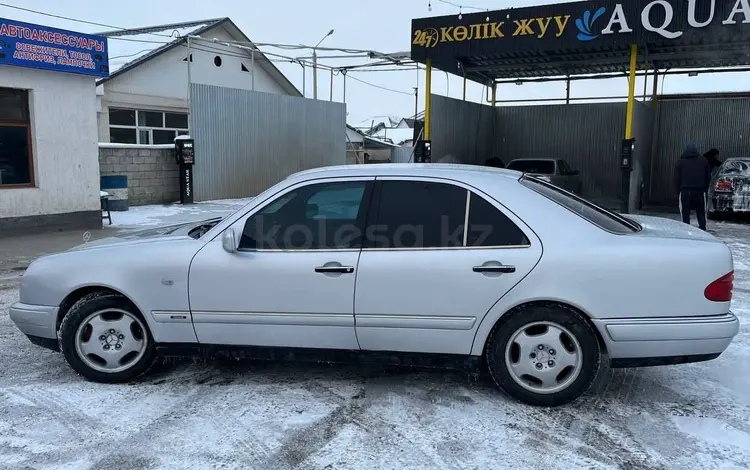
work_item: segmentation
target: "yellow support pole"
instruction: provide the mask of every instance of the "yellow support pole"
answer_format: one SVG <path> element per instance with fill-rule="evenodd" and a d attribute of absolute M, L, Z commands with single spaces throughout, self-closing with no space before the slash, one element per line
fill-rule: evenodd
<path fill-rule="evenodd" d="M 491 90 L 491 106 L 494 107 L 496 106 L 496 100 L 497 84 L 494 82 L 493 82 Z"/>
<path fill-rule="evenodd" d="M 431 59 L 426 59 L 426 76 L 425 99 L 425 108 L 424 131 L 424 140 L 429 141 L 431 137 L 430 127 L 431 123 L 431 78 L 432 66 Z"/>
<path fill-rule="evenodd" d="M 637 66 L 637 58 L 638 46 L 634 44 L 631 47 L 630 69 L 629 88 L 627 107 L 626 124 L 625 139 L 632 139 L 633 115 L 634 111 L 635 93 L 636 72 Z"/>
<path fill-rule="evenodd" d="M 463 101 L 466 101 L 466 93 L 467 85 L 466 72 L 464 69 L 463 74 Z"/>

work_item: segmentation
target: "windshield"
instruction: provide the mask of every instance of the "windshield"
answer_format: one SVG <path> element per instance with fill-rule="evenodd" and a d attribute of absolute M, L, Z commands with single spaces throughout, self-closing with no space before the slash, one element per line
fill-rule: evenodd
<path fill-rule="evenodd" d="M 514 160 L 508 164 L 508 169 L 514 170 L 526 173 L 541 174 L 554 174 L 555 168 L 554 161 L 548 160 Z"/>
<path fill-rule="evenodd" d="M 719 172 L 719 175 L 726 176 L 732 175 L 741 176 L 746 176 L 750 177 L 750 159 L 730 159 L 725 162 L 722 166 Z"/>
<path fill-rule="evenodd" d="M 609 211 L 570 193 L 564 191 L 552 185 L 534 178 L 524 177 L 519 181 L 524 185 L 548 198 L 595 225 L 607 231 L 618 234 L 629 234 L 639 231 L 641 227 L 636 223 L 619 215 Z"/>

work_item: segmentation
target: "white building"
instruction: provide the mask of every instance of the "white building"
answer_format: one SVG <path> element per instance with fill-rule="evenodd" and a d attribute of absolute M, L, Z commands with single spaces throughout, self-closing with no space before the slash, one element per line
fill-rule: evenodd
<path fill-rule="evenodd" d="M 98 81 L 98 125 L 99 141 L 147 145 L 172 143 L 175 136 L 187 133 L 189 102 L 188 83 L 204 84 L 294 96 L 303 96 L 264 54 L 258 51 L 251 52 L 250 39 L 228 18 L 105 33 L 110 39 L 110 77 Z M 153 43 L 170 34 L 181 37 L 161 45 Z M 188 47 L 192 62 L 188 63 Z"/>
<path fill-rule="evenodd" d="M 106 40 L 102 38 L 0 18 L 0 236 L 19 232 L 36 231 L 39 226 L 52 226 L 58 228 L 84 228 L 101 227 L 96 113 L 97 105 L 94 75 L 106 73 Z"/>
<path fill-rule="evenodd" d="M 346 132 L 347 145 L 346 150 L 347 154 L 346 159 L 346 164 L 379 163 L 391 162 L 391 152 L 398 146 L 386 141 L 369 136 L 362 131 L 352 126 L 347 125 Z"/>

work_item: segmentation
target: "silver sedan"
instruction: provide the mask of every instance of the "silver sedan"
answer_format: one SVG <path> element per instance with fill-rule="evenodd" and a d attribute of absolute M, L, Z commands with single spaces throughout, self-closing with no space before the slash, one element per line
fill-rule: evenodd
<path fill-rule="evenodd" d="M 574 400 L 589 389 L 603 363 L 623 367 L 686 363 L 717 358 L 728 346 L 740 327 L 730 308 L 734 262 L 727 246 L 709 234 L 669 219 L 616 215 L 539 179 L 508 170 L 452 165 L 366 165 L 317 169 L 299 173 L 275 185 L 230 216 L 198 224 L 168 227 L 92 243 L 35 261 L 22 278 L 19 302 L 11 307 L 11 318 L 33 343 L 61 351 L 72 368 L 91 381 L 126 382 L 147 371 L 159 356 L 227 354 L 249 358 L 311 360 L 382 360 L 404 364 L 487 369 L 498 386 L 514 398 L 534 405 L 558 405 Z"/>

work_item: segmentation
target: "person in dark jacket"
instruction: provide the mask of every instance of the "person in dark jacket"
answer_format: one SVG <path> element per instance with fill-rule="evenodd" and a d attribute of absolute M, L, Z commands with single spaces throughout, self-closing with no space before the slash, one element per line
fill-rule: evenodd
<path fill-rule="evenodd" d="M 706 196 L 711 178 L 711 166 L 706 158 L 699 153 L 696 145 L 692 143 L 687 145 L 681 158 L 677 162 L 675 166 L 674 178 L 675 188 L 679 195 L 680 210 L 683 222 L 689 224 L 691 212 L 695 210 L 700 229 L 706 230 Z"/>
<path fill-rule="evenodd" d="M 715 149 L 711 149 L 703 155 L 708 162 L 710 166 L 712 171 L 716 168 L 720 167 L 722 163 L 718 158 L 719 150 Z"/>

